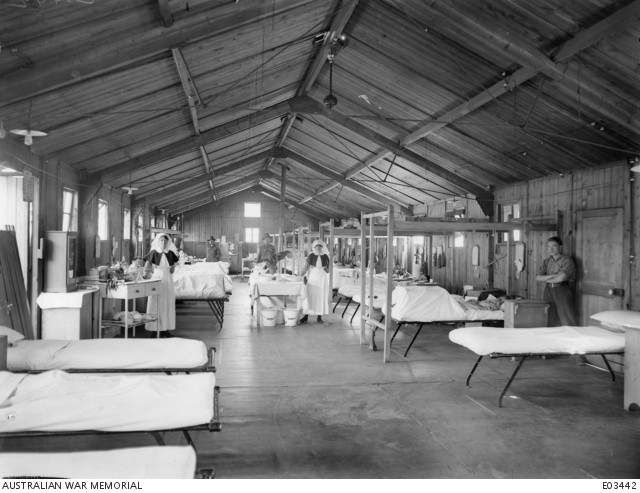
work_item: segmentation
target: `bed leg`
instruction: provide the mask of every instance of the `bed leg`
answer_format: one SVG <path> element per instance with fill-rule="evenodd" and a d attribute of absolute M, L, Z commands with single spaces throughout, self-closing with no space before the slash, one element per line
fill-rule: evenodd
<path fill-rule="evenodd" d="M 411 341 L 404 354 L 404 357 L 406 357 L 408 353 L 419 334 L 421 330 L 424 325 L 424 323 L 421 323 L 416 333 L 413 337 Z"/>
<path fill-rule="evenodd" d="M 375 336 L 377 328 L 375 325 L 372 329 L 371 338 L 371 340 L 369 348 L 372 351 L 377 351 L 377 347 L 375 341 Z"/>
<path fill-rule="evenodd" d="M 341 295 L 336 302 L 333 308 L 332 312 L 335 313 L 335 311 L 339 303 L 340 303 L 342 299 Z"/>
<path fill-rule="evenodd" d="M 602 357 L 606 366 L 612 377 L 612 379 L 615 383 L 615 374 L 612 369 L 608 360 L 605 354 L 601 354 Z"/>
<path fill-rule="evenodd" d="M 527 358 L 526 356 L 523 356 L 519 361 L 517 366 L 513 373 L 502 392 L 499 397 L 498 403 L 498 407 L 503 407 L 502 402 L 503 398 L 517 374 Z"/>
<path fill-rule="evenodd" d="M 182 432 L 187 442 L 187 444 L 191 446 L 197 454 L 197 450 L 193 441 L 188 431 L 186 430 L 182 430 Z"/>
<path fill-rule="evenodd" d="M 395 337 L 400 329 L 403 324 L 404 326 L 404 322 L 399 322 L 390 340 L 390 347 L 393 342 Z"/>
<path fill-rule="evenodd" d="M 350 304 L 352 300 L 352 298 L 349 298 L 345 307 L 343 310 L 341 317 L 343 318 L 346 311 Z"/>
<path fill-rule="evenodd" d="M 359 307 L 360 309 L 360 304 L 358 304 L 358 307 L 357 305 L 356 309 L 353 314 L 350 320 L 350 324 L 351 324 L 355 316 L 358 311 Z"/>
<path fill-rule="evenodd" d="M 479 364 L 483 358 L 482 354 L 477 360 L 474 365 L 466 380 L 466 386 L 469 387 L 470 387 L 470 381 L 477 368 Z"/>
<path fill-rule="evenodd" d="M 149 432 L 155 439 L 157 444 L 161 446 L 167 445 L 166 444 L 160 432 L 155 431 L 151 431 Z"/>

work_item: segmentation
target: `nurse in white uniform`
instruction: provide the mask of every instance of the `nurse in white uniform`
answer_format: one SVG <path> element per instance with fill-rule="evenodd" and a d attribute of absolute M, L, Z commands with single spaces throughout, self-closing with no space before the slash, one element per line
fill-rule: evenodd
<path fill-rule="evenodd" d="M 304 316 L 299 323 L 304 323 L 308 321 L 308 315 L 316 315 L 319 323 L 323 323 L 322 316 L 329 313 L 330 294 L 329 275 L 330 260 L 326 246 L 321 240 L 315 240 L 312 245 L 313 251 L 308 257 L 302 271 L 302 275 L 306 276 L 307 282 L 306 308 L 304 308 Z"/>

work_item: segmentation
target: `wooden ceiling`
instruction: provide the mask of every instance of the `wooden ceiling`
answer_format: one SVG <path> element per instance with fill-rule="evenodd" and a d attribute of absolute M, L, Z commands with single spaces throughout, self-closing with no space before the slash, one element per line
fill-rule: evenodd
<path fill-rule="evenodd" d="M 415 206 L 458 197 L 475 197 L 487 214 L 492 215 L 494 187 L 640 157 L 640 0 L 235 0 L 1 0 L 0 5 L 0 119 L 7 130 L 30 128 L 48 133 L 35 139 L 30 151 L 78 169 L 86 186 L 135 187 L 134 197 L 175 215 L 250 189 L 285 201 L 324 219 L 380 210 L 391 204 L 411 215 Z M 338 102 L 332 109 L 323 106 L 330 87 Z M 21 143 L 22 137 L 9 133 L 3 142 Z"/>

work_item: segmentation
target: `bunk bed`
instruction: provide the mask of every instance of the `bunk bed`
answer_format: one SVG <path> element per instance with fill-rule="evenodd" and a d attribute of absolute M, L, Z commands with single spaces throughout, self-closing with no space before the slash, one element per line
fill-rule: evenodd
<path fill-rule="evenodd" d="M 615 382 L 615 376 L 606 355 L 624 355 L 625 345 L 625 334 L 594 326 L 580 327 L 562 326 L 560 327 L 522 328 L 503 328 L 483 327 L 454 329 L 449 334 L 449 339 L 453 342 L 467 348 L 479 356 L 466 380 L 467 387 L 469 387 L 471 378 L 484 357 L 488 356 L 493 359 L 500 358 L 517 358 L 518 363 L 498 399 L 498 406 L 502 407 L 503 398 L 526 360 L 536 358 L 575 355 L 600 355 Z"/>
<path fill-rule="evenodd" d="M 222 328 L 224 317 L 225 302 L 228 302 L 233 289 L 233 282 L 229 274 L 229 264 L 225 262 L 199 262 L 194 264 L 180 266 L 173 275 L 174 288 L 177 302 L 206 302 L 210 308 L 214 317 Z"/>
<path fill-rule="evenodd" d="M 375 236 L 385 236 L 387 243 L 386 247 L 388 252 L 393 251 L 393 239 L 395 235 L 408 236 L 434 234 L 451 234 L 455 232 L 484 232 L 489 233 L 504 232 L 511 233 L 516 230 L 533 231 L 556 231 L 558 227 L 556 222 L 525 222 L 521 223 L 503 222 L 439 221 L 397 221 L 394 216 L 394 208 L 390 205 L 386 211 L 366 214 L 362 214 L 361 225 L 367 225 L 361 228 L 361 245 L 366 244 L 368 238 L 372 245 Z M 392 317 L 384 317 L 381 322 L 373 318 L 373 304 L 369 304 L 366 310 L 361 310 L 360 344 L 365 342 L 367 325 L 372 326 L 370 345 L 370 349 L 377 350 L 374 339 L 377 328 L 384 331 L 383 353 L 383 362 L 389 362 L 392 336 Z M 361 262 L 361 299 L 366 299 L 366 286 L 369 292 L 374 292 L 374 273 L 365 271 L 365 262 Z M 383 303 L 386 306 L 392 306 L 393 279 L 388 275 Z M 392 272 L 393 268 L 391 255 L 387 255 L 386 272 Z M 372 266 L 374 262 L 374 253 L 372 247 L 369 251 L 369 262 Z M 508 234 L 507 251 L 510 252 L 511 240 L 511 234 Z M 377 220 L 386 223 L 376 225 Z"/>

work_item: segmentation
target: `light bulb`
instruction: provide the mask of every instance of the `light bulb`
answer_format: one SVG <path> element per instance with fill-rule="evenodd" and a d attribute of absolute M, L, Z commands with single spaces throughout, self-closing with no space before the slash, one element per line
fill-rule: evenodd
<path fill-rule="evenodd" d="M 25 135 L 24 144 L 28 146 L 32 145 L 33 141 L 33 138 L 30 132 L 27 132 Z"/>

